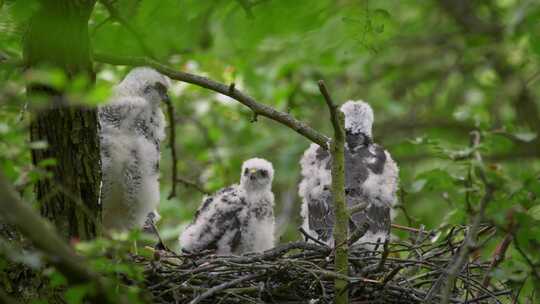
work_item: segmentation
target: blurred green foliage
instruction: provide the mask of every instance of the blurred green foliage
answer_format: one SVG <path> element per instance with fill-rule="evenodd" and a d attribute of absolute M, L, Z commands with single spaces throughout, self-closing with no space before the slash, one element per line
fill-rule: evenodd
<path fill-rule="evenodd" d="M 327 134 L 332 134 L 327 112 L 316 85 L 316 80 L 325 79 L 335 100 L 360 99 L 368 101 L 375 111 L 374 139 L 389 150 L 400 166 L 401 190 L 400 203 L 406 212 L 400 212 L 396 223 L 417 227 L 422 224 L 428 229 L 443 228 L 469 222 L 471 209 L 477 206 L 483 190 L 474 172 L 475 161 L 470 158 L 469 132 L 476 129 L 482 132 L 481 150 L 489 180 L 497 185 L 496 196 L 487 209 L 487 220 L 498 227 L 496 236 L 481 248 L 481 256 L 488 258 L 508 229 L 510 212 L 517 224 L 513 230 L 522 254 L 512 245 L 494 276 L 521 290 L 521 303 L 530 303 L 533 287 L 539 285 L 540 241 L 540 140 L 540 109 L 540 2 L 527 0 L 455 1 L 454 6 L 464 4 L 469 9 L 456 13 L 447 6 L 453 1 L 396 1 L 312 0 L 306 1 L 254 0 L 235 1 L 117 0 L 114 6 L 135 32 L 113 18 L 100 2 L 95 7 L 89 25 L 94 52 L 124 56 L 149 56 L 178 69 L 235 85 L 259 101 L 291 114 Z M 253 156 L 263 157 L 273 162 L 276 172 L 274 184 L 278 233 L 282 242 L 298 239 L 300 199 L 297 194 L 300 156 L 310 143 L 306 139 L 281 125 L 262 117 L 253 123 L 250 111 L 231 99 L 189 84 L 173 83 L 172 94 L 175 105 L 179 175 L 212 190 L 237 182 L 242 161 Z M 23 73 L 14 63 L 22 56 L 21 43 L 27 21 L 40 1 L 0 1 L 0 62 L 0 114 L 0 166 L 28 202 L 34 202 L 31 185 L 39 178 L 48 178 L 44 171 L 31 166 L 29 149 L 43 147 L 44 143 L 28 143 L 28 125 L 30 117 L 24 95 L 24 84 L 34 77 L 42 77 L 73 94 L 74 99 L 95 105 L 106 100 L 109 90 L 127 71 L 127 67 L 116 67 L 96 62 L 97 82 L 95 88 L 88 88 L 84 79 L 69 81 L 54 71 L 43 71 L 39 74 Z M 202 198 L 202 193 L 180 184 L 177 197 L 167 200 L 171 185 L 171 161 L 168 144 L 162 151 L 162 190 L 160 231 L 168 246 L 179 249 L 176 238 L 192 217 Z M 137 279 L 141 273 L 127 265 L 108 266 L 109 260 L 103 258 L 94 260 L 96 269 L 123 273 Z M 86 287 L 76 286 L 66 290 L 66 301 L 79 304 Z M 96 248 L 114 248 L 115 244 L 102 244 L 101 239 L 82 251 L 92 257 Z M 395 232 L 400 237 L 408 237 L 403 232 Z M 42 166 L 55 166 L 53 160 Z"/>

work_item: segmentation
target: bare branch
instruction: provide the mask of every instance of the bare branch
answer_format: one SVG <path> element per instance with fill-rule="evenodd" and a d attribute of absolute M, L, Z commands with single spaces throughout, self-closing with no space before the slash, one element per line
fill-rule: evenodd
<path fill-rule="evenodd" d="M 148 66 L 153 68 L 172 79 L 193 84 L 222 94 L 231 97 L 249 108 L 257 115 L 264 116 L 280 123 L 294 130 L 308 139 L 326 149 L 329 138 L 309 126 L 305 123 L 297 120 L 290 115 L 286 113 L 278 111 L 271 107 L 257 102 L 253 97 L 249 96 L 232 86 L 217 82 L 208 78 L 176 70 L 170 67 L 149 58 L 143 57 L 121 57 L 102 54 L 94 54 L 94 60 L 101 62 L 116 65 L 143 66 Z"/>

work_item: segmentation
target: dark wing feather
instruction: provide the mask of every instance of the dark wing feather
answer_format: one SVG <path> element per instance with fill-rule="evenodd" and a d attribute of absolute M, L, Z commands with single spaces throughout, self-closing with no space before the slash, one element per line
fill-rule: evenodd
<path fill-rule="evenodd" d="M 331 192 L 327 189 L 328 190 L 324 190 L 322 195 L 316 198 L 310 196 L 308 199 L 309 225 L 310 230 L 315 231 L 319 240 L 327 241 L 331 238 L 333 233 L 334 217 Z"/>
<path fill-rule="evenodd" d="M 387 233 L 390 228 L 390 208 L 383 204 L 375 204 L 376 198 L 366 197 L 362 188 L 369 174 L 382 174 L 386 160 L 386 155 L 383 148 L 372 143 L 360 134 L 347 134 L 347 140 L 354 150 L 345 149 L 345 191 L 348 208 L 360 203 L 368 203 L 368 207 L 363 211 L 351 215 L 350 228 L 351 232 L 366 223 L 370 226 L 367 230 L 373 233 L 383 232 Z M 306 198 L 308 204 L 309 226 L 310 230 L 315 231 L 319 240 L 328 241 L 332 236 L 334 222 L 333 201 L 330 189 L 331 184 L 321 185 L 319 180 L 310 191 Z M 330 153 L 320 147 L 316 151 L 316 159 L 319 163 L 319 170 L 325 170 L 327 174 L 331 169 Z"/>
<path fill-rule="evenodd" d="M 206 198 L 202 205 L 196 212 L 194 222 L 183 232 L 189 234 L 189 242 L 181 245 L 189 251 L 200 251 L 210 249 L 218 249 L 218 242 L 227 236 L 228 238 L 226 245 L 230 246 L 232 252 L 237 248 L 240 241 L 242 223 L 238 215 L 246 207 L 246 203 L 243 197 L 240 197 L 236 187 L 230 187 L 221 190 L 213 196 Z"/>
<path fill-rule="evenodd" d="M 383 148 L 374 144 L 370 144 L 357 148 L 353 154 L 347 150 L 345 154 L 346 180 L 346 197 L 349 208 L 360 203 L 367 203 L 368 205 L 365 210 L 351 215 L 351 230 L 361 227 L 366 223 L 369 225 L 368 230 L 374 234 L 379 233 L 389 234 L 390 226 L 390 206 L 384 203 L 377 197 L 368 197 L 364 192 L 363 187 L 366 180 L 370 174 L 374 174 L 378 175 L 382 174 L 386 161 L 386 155 Z M 377 186 L 386 186 L 384 185 L 374 185 Z"/>
<path fill-rule="evenodd" d="M 376 204 L 370 203 L 366 209 L 360 212 L 351 215 L 352 222 L 350 230 L 354 230 L 361 227 L 366 223 L 369 225 L 368 231 L 372 232 L 374 234 L 380 233 L 384 234 L 388 234 L 390 230 L 390 207 L 383 204 Z"/>

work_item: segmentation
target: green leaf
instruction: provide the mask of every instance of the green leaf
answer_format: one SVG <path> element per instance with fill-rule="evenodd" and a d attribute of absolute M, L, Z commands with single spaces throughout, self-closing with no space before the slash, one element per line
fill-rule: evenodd
<path fill-rule="evenodd" d="M 11 13 L 17 22 L 21 23 L 26 21 L 31 17 L 34 12 L 38 10 L 40 5 L 38 0 L 27 0 L 23 1 L 15 1 L 11 8 Z"/>
<path fill-rule="evenodd" d="M 64 294 L 65 301 L 69 304 L 79 304 L 83 303 L 83 300 L 88 293 L 89 293 L 91 289 L 89 285 L 78 285 L 68 288 Z"/>
<path fill-rule="evenodd" d="M 418 175 L 417 180 L 417 188 L 420 184 L 422 186 L 420 189 L 426 188 L 428 190 L 432 190 L 436 189 L 440 190 L 444 189 L 448 189 L 452 187 L 454 183 L 454 180 L 446 170 L 438 169 L 434 169 L 432 170 L 426 171 Z M 426 182 L 422 182 L 423 179 Z"/>
<path fill-rule="evenodd" d="M 528 210 L 527 213 L 534 219 L 538 221 L 540 221 L 540 205 L 536 205 Z"/>
<path fill-rule="evenodd" d="M 63 286 L 67 284 L 67 279 L 59 272 L 55 270 L 55 271 L 52 272 L 49 277 L 51 287 L 56 287 Z"/>

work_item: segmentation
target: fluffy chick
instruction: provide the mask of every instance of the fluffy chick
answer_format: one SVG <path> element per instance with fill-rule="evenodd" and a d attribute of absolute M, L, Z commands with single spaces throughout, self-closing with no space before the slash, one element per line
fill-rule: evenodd
<path fill-rule="evenodd" d="M 274 171 L 271 163 L 261 158 L 252 158 L 243 163 L 240 183 L 220 190 L 213 195 L 205 198 L 196 213 L 193 221 L 180 236 L 179 241 L 184 251 L 191 252 L 199 252 L 205 250 L 215 250 L 217 254 L 240 254 L 248 252 L 260 252 L 273 247 L 274 243 L 274 230 L 275 223 L 273 210 L 274 202 L 274 195 L 271 190 Z"/>

